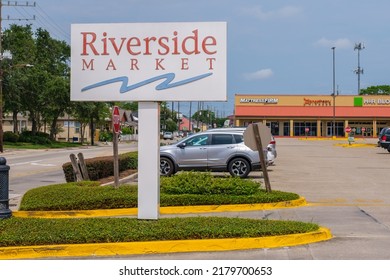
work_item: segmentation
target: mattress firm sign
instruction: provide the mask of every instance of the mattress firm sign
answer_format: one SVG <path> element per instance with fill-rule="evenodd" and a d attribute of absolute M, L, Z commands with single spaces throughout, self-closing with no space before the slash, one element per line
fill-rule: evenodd
<path fill-rule="evenodd" d="M 135 23 L 101 24 L 73 24 L 71 28 L 71 99 L 78 101 L 222 101 L 227 101 L 226 80 L 226 32 L 226 22 L 189 22 L 187 23 Z"/>

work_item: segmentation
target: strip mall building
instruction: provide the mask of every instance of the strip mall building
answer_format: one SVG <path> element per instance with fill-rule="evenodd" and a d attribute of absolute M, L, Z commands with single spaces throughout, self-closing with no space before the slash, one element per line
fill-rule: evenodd
<path fill-rule="evenodd" d="M 246 126 L 253 122 L 262 122 L 267 124 L 271 129 L 272 134 L 276 136 L 304 136 L 329 137 L 333 136 L 333 123 L 335 123 L 335 136 L 347 136 L 345 128 L 349 127 L 354 133 L 356 137 L 376 137 L 382 128 L 390 125 L 390 96 L 378 95 L 355 96 L 341 95 L 334 97 L 331 95 L 245 95 L 237 94 L 235 97 L 235 107 L 234 122 L 235 126 Z"/>

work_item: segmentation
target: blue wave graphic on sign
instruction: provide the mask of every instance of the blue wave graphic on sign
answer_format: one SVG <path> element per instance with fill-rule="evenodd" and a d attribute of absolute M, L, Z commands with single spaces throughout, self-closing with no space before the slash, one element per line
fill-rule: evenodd
<path fill-rule="evenodd" d="M 129 78 L 125 76 L 110 79 L 90 85 L 85 87 L 81 89 L 82 92 L 86 91 L 103 86 L 114 83 L 121 82 L 120 91 L 121 94 L 128 92 L 135 89 L 157 81 L 164 79 L 164 81 L 159 84 L 154 88 L 157 90 L 163 90 L 180 86 L 200 80 L 206 78 L 214 73 L 208 73 L 196 76 L 176 82 L 171 83 L 175 78 L 175 73 L 169 73 L 160 75 L 128 86 Z"/>

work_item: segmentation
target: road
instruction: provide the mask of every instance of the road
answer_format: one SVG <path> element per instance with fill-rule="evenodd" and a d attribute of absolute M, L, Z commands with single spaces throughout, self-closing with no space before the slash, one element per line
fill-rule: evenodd
<path fill-rule="evenodd" d="M 30 189 L 41 186 L 60 183 L 65 183 L 65 178 L 62 169 L 63 164 L 70 161 L 69 156 L 71 154 L 83 153 L 85 159 L 102 156 L 113 155 L 113 147 L 110 145 L 104 145 L 102 146 L 86 146 L 78 148 L 60 149 L 32 150 L 6 150 L 1 156 L 5 157 L 10 168 L 9 179 L 10 206 L 11 210 L 17 210 L 18 205 L 23 194 Z M 123 153 L 137 150 L 137 143 L 119 143 L 119 153 Z"/>

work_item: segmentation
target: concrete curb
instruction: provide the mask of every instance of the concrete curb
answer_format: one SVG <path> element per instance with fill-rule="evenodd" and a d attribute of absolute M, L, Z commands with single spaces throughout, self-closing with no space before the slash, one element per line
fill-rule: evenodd
<path fill-rule="evenodd" d="M 215 205 L 193 206 L 184 206 L 160 207 L 160 214 L 183 214 L 206 213 L 225 212 L 248 211 L 271 210 L 269 209 L 290 208 L 308 205 L 304 197 L 301 197 L 297 200 L 259 204 Z M 123 216 L 133 216 L 137 215 L 137 208 L 124 208 L 122 209 L 114 209 L 92 210 L 66 211 L 13 211 L 12 214 L 14 217 L 27 218 L 77 218 Z"/>
<path fill-rule="evenodd" d="M 15 259 L 59 258 L 70 257 L 84 257 L 107 256 L 129 255 L 152 254 L 187 252 L 200 252 L 241 250 L 285 247 L 301 245 L 328 240 L 333 237 L 329 229 L 321 227 L 318 231 L 300 234 L 296 234 L 276 236 L 252 238 L 203 239 L 197 240 L 152 241 L 146 242 L 133 242 L 111 243 L 55 245 L 39 246 L 13 247 L 4 247 L 0 248 L 0 259 L 6 260 Z"/>

